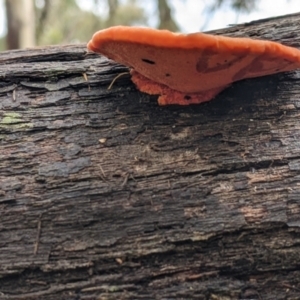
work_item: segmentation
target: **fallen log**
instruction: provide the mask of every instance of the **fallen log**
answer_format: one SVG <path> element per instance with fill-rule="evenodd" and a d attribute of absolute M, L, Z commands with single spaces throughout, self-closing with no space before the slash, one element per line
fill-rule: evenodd
<path fill-rule="evenodd" d="M 295 71 L 237 82 L 208 103 L 185 107 L 158 107 L 156 97 L 137 92 L 128 74 L 120 77 L 110 90 L 106 88 L 119 73 L 128 72 L 127 68 L 98 55 L 87 53 L 85 45 L 71 45 L 2 52 L 0 56 L 0 299 L 275 299 L 300 299 L 299 243 L 300 209 L 300 127 L 299 123 L 300 93 L 299 71 Z M 238 25 L 213 32 L 230 36 L 242 36 L 277 41 L 289 46 L 300 47 L 300 13 Z"/>

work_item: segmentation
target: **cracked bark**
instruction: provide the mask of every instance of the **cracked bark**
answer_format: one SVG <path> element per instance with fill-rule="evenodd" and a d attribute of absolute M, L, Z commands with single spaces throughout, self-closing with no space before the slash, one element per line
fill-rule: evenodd
<path fill-rule="evenodd" d="M 292 72 L 237 82 L 209 103 L 188 107 L 157 107 L 156 98 L 137 92 L 127 75 L 120 77 L 110 91 L 106 88 L 116 76 L 128 69 L 102 57 L 87 53 L 84 46 L 60 46 L 0 53 L 0 299 L 167 299 L 299 299 L 300 281 L 299 263 L 300 189 L 299 109 L 300 105 L 299 72 Z M 300 46 L 300 14 L 231 27 L 215 32 L 233 36 L 247 36 L 279 41 L 287 45 Z"/>

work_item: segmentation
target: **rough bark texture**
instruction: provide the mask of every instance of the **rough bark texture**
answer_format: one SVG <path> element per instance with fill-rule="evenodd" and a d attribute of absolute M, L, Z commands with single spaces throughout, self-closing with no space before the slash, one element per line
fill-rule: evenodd
<path fill-rule="evenodd" d="M 104 58 L 86 52 L 85 46 L 66 46 L 4 52 L 0 57 L 0 299 L 300 299 L 300 122 L 300 71 L 237 82 L 208 104 L 186 107 L 158 107 L 156 98 L 137 92 L 128 75 L 119 78 L 109 91 L 107 87 L 116 76 L 128 69 Z M 232 36 L 245 36 L 274 40 L 296 47 L 300 46 L 300 14 L 226 28 L 217 32 Z"/>

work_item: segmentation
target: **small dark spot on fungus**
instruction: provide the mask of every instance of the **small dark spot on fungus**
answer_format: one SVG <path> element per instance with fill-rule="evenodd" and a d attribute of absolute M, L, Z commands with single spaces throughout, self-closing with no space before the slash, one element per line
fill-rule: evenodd
<path fill-rule="evenodd" d="M 191 100 L 191 96 L 187 95 L 185 95 L 184 98 L 186 100 Z"/>
<path fill-rule="evenodd" d="M 150 64 L 155 64 L 155 62 L 147 59 L 142 59 L 142 61 L 147 63 Z"/>
<path fill-rule="evenodd" d="M 171 75 L 168 73 L 166 73 L 165 76 L 168 77 Z"/>

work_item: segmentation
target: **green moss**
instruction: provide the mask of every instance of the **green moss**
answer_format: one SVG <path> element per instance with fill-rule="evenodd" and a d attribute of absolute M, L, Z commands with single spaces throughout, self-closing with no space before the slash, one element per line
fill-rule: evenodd
<path fill-rule="evenodd" d="M 9 113 L 4 114 L 4 117 L 1 119 L 0 124 L 14 124 L 23 122 L 22 118 L 21 120 L 21 115 L 17 113 L 11 112 Z"/>
<path fill-rule="evenodd" d="M 9 112 L 4 114 L 2 119 L 0 119 L 0 128 L 13 129 L 17 129 L 32 128 L 33 126 L 33 124 L 28 122 L 24 122 L 24 121 L 21 114 L 13 112 Z"/>
<path fill-rule="evenodd" d="M 31 123 L 20 123 L 14 124 L 10 123 L 8 124 L 4 124 L 0 122 L 0 129 L 4 129 L 12 131 L 13 130 L 28 129 L 33 128 L 33 124 Z"/>
<path fill-rule="evenodd" d="M 21 117 L 21 114 L 13 112 L 7 112 L 3 115 L 6 117 L 19 118 Z"/>
<path fill-rule="evenodd" d="M 113 293 L 119 291 L 119 287 L 117 286 L 110 286 L 109 288 L 109 292 Z"/>

